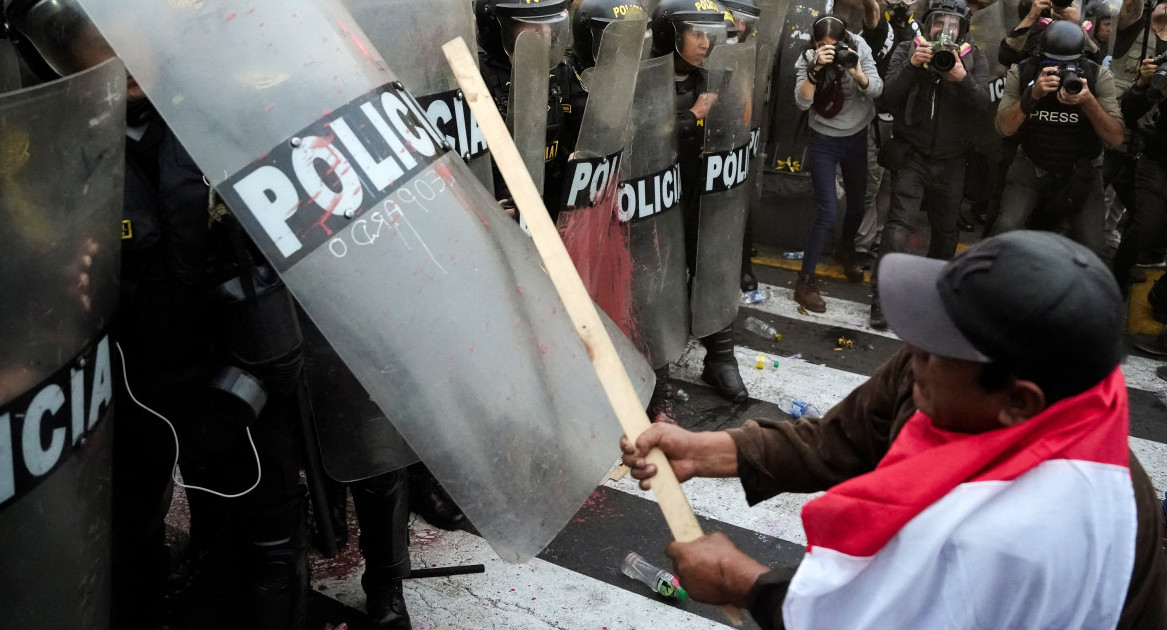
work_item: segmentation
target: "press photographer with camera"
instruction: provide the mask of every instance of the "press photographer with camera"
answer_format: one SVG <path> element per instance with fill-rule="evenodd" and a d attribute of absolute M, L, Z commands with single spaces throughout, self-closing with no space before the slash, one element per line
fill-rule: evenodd
<path fill-rule="evenodd" d="M 794 292 L 794 300 L 808 311 L 825 312 L 826 304 L 819 292 L 815 274 L 818 261 L 831 235 L 838 211 L 835 169 L 841 166 L 847 205 L 838 254 L 850 281 L 862 282 L 863 274 L 854 259 L 854 239 L 863 216 L 867 178 L 867 128 L 875 116 L 874 99 L 881 94 L 883 86 L 870 48 L 864 40 L 848 32 L 842 19 L 828 14 L 816 20 L 812 27 L 812 41 L 796 60 L 795 103 L 803 111 L 809 110 L 810 138 L 808 144 L 808 159 L 816 200 L 816 217 L 809 234 L 802 266 Z"/>
<path fill-rule="evenodd" d="M 1004 93 L 998 109 L 997 128 L 1005 136 L 1017 136 L 1021 143 L 1006 177 L 1000 212 L 991 231 L 993 235 L 1030 226 L 1053 231 L 1068 222 L 1070 237 L 1102 255 L 1105 212 L 1101 168 L 1103 147 L 1122 145 L 1124 129 L 1111 72 L 1085 57 L 1086 34 L 1078 24 L 1061 19 L 1044 28 L 1038 54 L 1012 67 L 1007 75 Z"/>
<path fill-rule="evenodd" d="M 1017 63 L 1034 54 L 1039 44 L 1042 32 L 1050 24 L 1056 21 L 1069 21 L 1076 24 L 1081 22 L 1079 5 L 1071 0 L 1021 0 L 1018 4 L 1019 24 L 1003 38 L 998 49 L 998 62 L 1007 67 Z M 1088 41 L 1087 45 L 1092 54 L 1097 48 L 1093 41 Z"/>
<path fill-rule="evenodd" d="M 905 251 L 914 215 L 922 208 L 926 209 L 931 228 L 928 257 L 949 260 L 955 253 L 959 235 L 958 218 L 964 193 L 965 157 L 977 129 L 975 121 L 989 111 L 990 97 L 988 87 L 989 65 L 980 49 L 966 42 L 971 11 L 965 0 L 928 0 L 922 18 L 924 35 L 900 44 L 894 51 L 882 99 L 883 105 L 894 115 L 893 138 L 881 146 L 880 163 L 892 171 L 892 204 L 881 240 L 880 259 L 889 253 Z M 883 330 L 887 325 L 878 300 L 878 267 L 872 277 L 872 300 L 870 326 Z"/>

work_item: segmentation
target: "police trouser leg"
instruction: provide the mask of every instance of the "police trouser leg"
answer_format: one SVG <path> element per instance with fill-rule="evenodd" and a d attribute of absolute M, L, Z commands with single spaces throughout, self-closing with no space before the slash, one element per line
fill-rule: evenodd
<path fill-rule="evenodd" d="M 409 618 L 402 595 L 402 579 L 409 575 L 410 567 L 408 548 L 409 500 L 406 469 L 400 469 L 350 485 L 360 527 L 360 549 L 367 565 L 361 583 L 367 598 L 367 610 L 375 629 L 384 630 L 410 627 Z"/>

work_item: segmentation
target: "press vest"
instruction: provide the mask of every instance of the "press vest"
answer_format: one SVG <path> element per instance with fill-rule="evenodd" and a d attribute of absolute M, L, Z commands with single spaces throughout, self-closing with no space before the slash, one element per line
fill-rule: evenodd
<path fill-rule="evenodd" d="M 1056 92 L 1047 95 L 1040 100 L 1021 127 L 1019 136 L 1022 148 L 1033 163 L 1043 170 L 1059 173 L 1070 172 L 1079 159 L 1093 159 L 1102 152 L 1103 146 L 1090 122 L 1080 107 L 1063 105 L 1058 101 Z M 1040 61 L 1035 58 L 1030 58 L 1018 64 L 1018 73 L 1023 92 L 1036 78 L 1040 69 Z M 1083 59 L 1078 65 L 1089 86 L 1096 86 L 1099 67 L 1096 63 Z"/>

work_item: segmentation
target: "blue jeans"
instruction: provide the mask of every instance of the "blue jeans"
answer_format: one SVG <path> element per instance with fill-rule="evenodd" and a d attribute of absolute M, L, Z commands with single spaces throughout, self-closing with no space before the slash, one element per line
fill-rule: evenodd
<path fill-rule="evenodd" d="M 840 243 L 852 244 L 863 217 L 867 183 L 867 127 L 852 136 L 839 137 L 828 136 L 812 130 L 808 146 L 808 158 L 817 209 L 815 220 L 810 230 L 801 272 L 812 276 L 825 247 L 831 236 L 838 212 L 838 203 L 836 185 L 836 167 L 841 167 L 847 206 Z"/>

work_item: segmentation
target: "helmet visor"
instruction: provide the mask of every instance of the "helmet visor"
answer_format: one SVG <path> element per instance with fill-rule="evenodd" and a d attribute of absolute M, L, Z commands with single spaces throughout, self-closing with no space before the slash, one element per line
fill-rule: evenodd
<path fill-rule="evenodd" d="M 550 15 L 533 17 L 499 16 L 503 42 L 503 47 L 508 56 L 513 56 L 515 43 L 520 33 L 529 31 L 547 34 L 550 40 L 550 62 L 554 68 L 563 58 L 569 41 L 569 28 L 568 11 L 566 10 Z"/>
<path fill-rule="evenodd" d="M 54 71 L 63 77 L 94 66 L 114 56 L 113 50 L 79 6 L 71 0 L 43 0 L 34 4 L 23 14 L 13 17 L 12 25 L 15 30 L 26 38 Z"/>
<path fill-rule="evenodd" d="M 730 43 L 743 43 L 751 40 L 756 34 L 759 17 L 738 10 L 730 9 L 736 28 L 736 38 Z"/>
<path fill-rule="evenodd" d="M 927 38 L 931 41 L 940 41 L 959 42 L 962 36 L 962 17 L 953 13 L 933 12 L 928 15 L 923 28 Z"/>
<path fill-rule="evenodd" d="M 677 22 L 675 47 L 678 55 L 689 64 L 700 68 L 714 47 L 726 43 L 727 39 L 727 29 L 724 22 L 713 23 L 707 22 Z"/>

